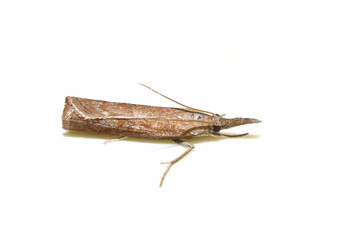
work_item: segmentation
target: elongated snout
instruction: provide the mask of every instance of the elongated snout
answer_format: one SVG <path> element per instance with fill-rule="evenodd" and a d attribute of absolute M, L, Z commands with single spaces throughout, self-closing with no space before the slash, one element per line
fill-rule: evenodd
<path fill-rule="evenodd" d="M 221 122 L 222 122 L 222 129 L 232 128 L 233 127 L 241 125 L 249 124 L 254 123 L 258 123 L 262 121 L 254 118 L 230 118 L 232 119 L 223 118 Z"/>

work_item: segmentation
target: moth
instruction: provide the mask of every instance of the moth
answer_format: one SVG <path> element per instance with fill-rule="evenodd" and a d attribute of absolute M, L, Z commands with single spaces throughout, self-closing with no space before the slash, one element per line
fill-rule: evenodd
<path fill-rule="evenodd" d="M 140 84 L 156 93 L 174 102 L 183 108 L 161 107 L 135 104 L 111 102 L 68 96 L 65 100 L 65 104 L 62 116 L 62 125 L 64 129 L 81 131 L 116 136 L 120 139 L 126 137 L 157 139 L 171 139 L 182 146 L 186 147 L 186 151 L 172 161 L 166 162 L 161 162 L 161 164 L 168 164 L 159 185 L 161 187 L 167 174 L 172 166 L 194 149 L 194 145 L 181 139 L 209 135 L 220 137 L 239 137 L 247 135 L 247 133 L 232 135 L 221 133 L 220 130 L 230 128 L 241 125 L 261 122 L 260 120 L 252 118 L 225 118 L 217 114 L 187 106 L 166 96 L 143 84 Z"/>

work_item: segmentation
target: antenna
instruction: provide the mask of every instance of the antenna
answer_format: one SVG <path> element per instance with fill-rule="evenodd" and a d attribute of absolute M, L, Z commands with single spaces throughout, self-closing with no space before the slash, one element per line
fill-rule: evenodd
<path fill-rule="evenodd" d="M 175 103 L 184 107 L 189 110 L 193 110 L 198 112 L 212 114 L 210 115 L 215 115 L 214 113 L 207 111 L 194 108 L 190 107 L 179 102 L 164 95 L 160 93 L 146 85 L 141 83 L 138 83 L 141 85 L 147 88 L 156 93 L 169 100 L 175 102 Z"/>

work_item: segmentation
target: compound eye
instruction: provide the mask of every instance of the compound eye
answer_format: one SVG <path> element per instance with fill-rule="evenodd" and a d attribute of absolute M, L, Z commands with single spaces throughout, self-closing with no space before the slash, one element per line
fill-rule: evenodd
<path fill-rule="evenodd" d="M 215 132 L 219 132 L 221 129 L 221 127 L 216 125 L 215 124 L 212 128 L 212 131 Z"/>

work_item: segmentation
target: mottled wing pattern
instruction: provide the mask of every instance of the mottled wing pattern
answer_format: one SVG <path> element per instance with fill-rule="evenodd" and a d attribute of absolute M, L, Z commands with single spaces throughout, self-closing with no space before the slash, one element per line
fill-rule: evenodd
<path fill-rule="evenodd" d="M 121 136 L 127 136 L 147 138 L 175 138 L 201 135 L 209 133 L 211 127 L 214 121 L 213 116 L 177 108 L 158 107 L 143 105 L 111 102 L 72 97 L 67 97 L 63 115 L 63 128 L 69 129 Z"/>

